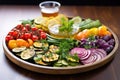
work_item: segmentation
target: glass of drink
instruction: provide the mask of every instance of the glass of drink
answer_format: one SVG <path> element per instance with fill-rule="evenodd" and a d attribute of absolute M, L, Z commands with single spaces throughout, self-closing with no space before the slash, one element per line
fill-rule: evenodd
<path fill-rule="evenodd" d="M 39 5 L 40 9 L 41 9 L 41 13 L 43 17 L 54 17 L 58 15 L 59 11 L 59 9 L 61 5 L 59 2 L 53 1 L 43 1 L 45 2 L 41 2 Z"/>

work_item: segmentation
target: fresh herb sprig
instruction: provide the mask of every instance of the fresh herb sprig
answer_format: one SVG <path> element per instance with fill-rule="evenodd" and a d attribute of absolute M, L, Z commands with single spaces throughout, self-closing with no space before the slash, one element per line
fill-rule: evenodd
<path fill-rule="evenodd" d="M 62 40 L 59 44 L 59 54 L 60 54 L 62 59 L 63 59 L 67 58 L 65 57 L 68 56 L 70 49 L 71 49 L 77 45 L 76 42 L 77 44 L 77 42 L 71 39 L 65 39 L 67 40 Z"/>
<path fill-rule="evenodd" d="M 30 24 L 32 26 L 34 22 L 34 19 L 29 19 L 25 20 L 21 20 L 21 21 L 23 25 Z"/>
<path fill-rule="evenodd" d="M 64 19 L 66 18 L 61 18 L 62 25 L 61 26 L 59 29 L 60 32 L 64 32 L 69 33 L 72 31 L 72 26 L 74 22 L 75 21 L 69 20 Z"/>

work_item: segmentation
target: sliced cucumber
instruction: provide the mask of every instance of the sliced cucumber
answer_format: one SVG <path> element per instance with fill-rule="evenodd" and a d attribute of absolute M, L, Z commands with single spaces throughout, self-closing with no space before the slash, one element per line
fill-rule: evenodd
<path fill-rule="evenodd" d="M 23 51 L 20 55 L 21 58 L 25 60 L 28 60 L 34 57 L 35 53 L 34 49 L 27 49 Z"/>
<path fill-rule="evenodd" d="M 26 47 L 24 46 L 20 47 L 17 47 L 12 49 L 12 52 L 16 53 L 20 53 L 26 49 Z"/>

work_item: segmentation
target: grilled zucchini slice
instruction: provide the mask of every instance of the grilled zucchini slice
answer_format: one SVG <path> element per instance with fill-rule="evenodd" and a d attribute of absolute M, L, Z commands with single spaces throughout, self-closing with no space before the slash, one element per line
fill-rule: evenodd
<path fill-rule="evenodd" d="M 48 48 L 49 44 L 47 43 L 38 42 L 34 42 L 33 45 L 35 48 Z"/>
<path fill-rule="evenodd" d="M 54 45 L 50 45 L 49 47 L 49 51 L 52 53 L 57 53 L 59 51 L 59 47 Z"/>
<path fill-rule="evenodd" d="M 27 49 L 23 51 L 20 55 L 21 58 L 25 60 L 28 60 L 34 57 L 35 53 L 34 49 Z"/>
<path fill-rule="evenodd" d="M 16 53 L 20 53 L 26 49 L 26 47 L 24 46 L 20 47 L 17 47 L 12 49 L 12 52 Z"/>
<path fill-rule="evenodd" d="M 42 56 L 42 60 L 45 62 L 49 63 L 50 62 L 54 62 L 58 60 L 59 59 L 59 55 L 54 53 L 47 53 L 49 54 L 45 54 Z"/>
<path fill-rule="evenodd" d="M 56 67 L 61 67 L 68 66 L 69 65 L 67 61 L 65 60 L 59 60 L 53 65 Z"/>
<path fill-rule="evenodd" d="M 42 43 L 38 42 L 34 42 L 33 45 L 35 48 L 42 48 Z"/>
<path fill-rule="evenodd" d="M 43 55 L 38 55 L 34 57 L 34 62 L 38 64 L 42 65 L 46 66 L 44 65 L 50 65 L 48 64 L 44 62 L 43 63 L 42 56 Z"/>

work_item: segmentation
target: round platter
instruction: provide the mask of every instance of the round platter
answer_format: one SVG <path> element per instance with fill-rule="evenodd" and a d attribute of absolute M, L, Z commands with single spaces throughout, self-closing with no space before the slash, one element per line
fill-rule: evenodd
<path fill-rule="evenodd" d="M 70 67 L 55 67 L 43 66 L 31 63 L 23 60 L 15 56 L 8 48 L 5 41 L 5 39 L 4 37 L 2 44 L 3 42 L 3 47 L 5 54 L 8 58 L 9 59 L 14 63 L 19 66 L 28 70 L 40 73 L 51 74 L 72 74 L 84 72 L 88 71 L 93 70 L 102 66 L 111 61 L 114 57 L 117 49 L 118 49 L 118 45 L 119 43 L 118 39 L 116 35 L 112 30 L 108 28 L 109 30 L 112 34 L 115 40 L 115 44 L 114 48 L 106 57 L 99 61 L 97 61 L 91 64 L 82 65 L 78 66 Z"/>

